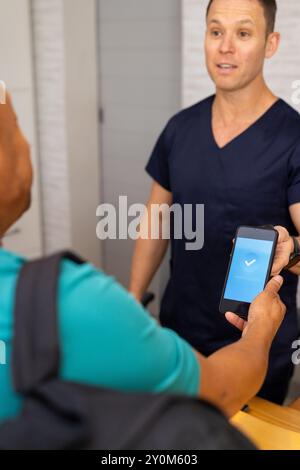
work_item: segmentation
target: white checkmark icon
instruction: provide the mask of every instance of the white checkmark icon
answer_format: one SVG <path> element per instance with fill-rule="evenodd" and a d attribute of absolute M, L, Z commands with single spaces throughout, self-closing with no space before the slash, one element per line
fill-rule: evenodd
<path fill-rule="evenodd" d="M 249 261 L 245 261 L 246 266 L 249 267 L 255 263 L 256 261 L 256 259 L 252 259 L 254 260 L 247 262 Z"/>

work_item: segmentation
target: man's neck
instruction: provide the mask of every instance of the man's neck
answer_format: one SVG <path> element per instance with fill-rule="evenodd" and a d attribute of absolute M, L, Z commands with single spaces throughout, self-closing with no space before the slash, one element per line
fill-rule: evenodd
<path fill-rule="evenodd" d="M 265 112 L 279 99 L 272 93 L 263 80 L 260 83 L 256 83 L 244 89 L 232 92 L 217 89 L 214 104 L 214 115 L 218 120 L 222 121 L 224 125 L 228 125 L 233 122 L 241 122 L 250 123 Z"/>

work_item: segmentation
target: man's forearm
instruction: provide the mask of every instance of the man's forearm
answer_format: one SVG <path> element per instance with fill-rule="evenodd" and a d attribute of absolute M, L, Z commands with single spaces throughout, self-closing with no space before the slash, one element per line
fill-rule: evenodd
<path fill-rule="evenodd" d="M 129 290 L 135 296 L 138 301 L 140 301 L 160 265 L 168 247 L 168 240 L 158 239 L 160 240 L 148 239 L 146 240 L 141 239 L 137 240 L 131 267 L 131 278 Z"/>
<path fill-rule="evenodd" d="M 206 359 L 205 370 L 201 377 L 200 395 L 218 406 L 230 417 L 242 408 L 247 402 L 251 398 L 258 392 L 263 382 L 267 371 L 269 351 L 271 344 L 266 338 L 258 334 L 257 339 L 251 334 L 237 342 L 221 349 Z"/>
<path fill-rule="evenodd" d="M 166 252 L 168 246 L 169 240 L 164 238 L 163 227 L 168 226 L 169 220 L 168 215 L 168 211 L 156 210 L 163 207 L 170 207 L 172 203 L 172 193 L 166 190 L 155 181 L 152 187 L 151 195 L 147 205 L 147 210 L 142 218 L 140 226 L 140 238 L 137 240 L 131 266 L 131 277 L 129 289 L 139 302 L 148 287 L 160 264 Z"/>

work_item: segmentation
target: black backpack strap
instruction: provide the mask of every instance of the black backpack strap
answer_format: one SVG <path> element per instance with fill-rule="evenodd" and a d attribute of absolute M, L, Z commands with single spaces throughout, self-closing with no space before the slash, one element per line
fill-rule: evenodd
<path fill-rule="evenodd" d="M 13 349 L 12 353 L 14 384 L 15 390 L 20 393 L 27 393 L 40 383 L 57 376 L 59 363 L 59 345 L 57 319 L 57 291 L 61 260 L 66 258 L 78 264 L 82 264 L 85 262 L 70 251 L 58 253 L 49 257 L 28 262 L 23 267 L 20 273 L 17 284 L 14 317 L 15 322 L 14 331 Z"/>

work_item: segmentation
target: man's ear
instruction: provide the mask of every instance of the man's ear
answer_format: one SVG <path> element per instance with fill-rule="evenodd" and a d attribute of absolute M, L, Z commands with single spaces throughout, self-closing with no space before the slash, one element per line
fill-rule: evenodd
<path fill-rule="evenodd" d="M 266 45 L 265 58 L 268 59 L 272 58 L 273 56 L 277 51 L 279 47 L 280 43 L 281 37 L 280 33 L 276 32 L 272 32 L 274 33 L 269 34 Z"/>

